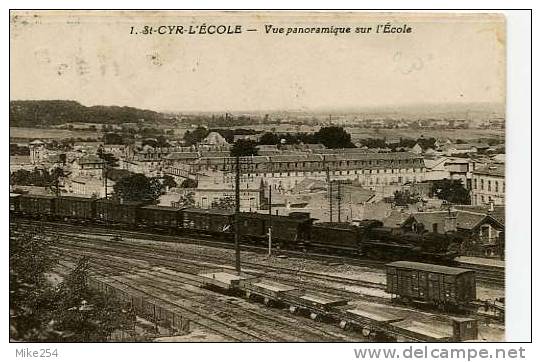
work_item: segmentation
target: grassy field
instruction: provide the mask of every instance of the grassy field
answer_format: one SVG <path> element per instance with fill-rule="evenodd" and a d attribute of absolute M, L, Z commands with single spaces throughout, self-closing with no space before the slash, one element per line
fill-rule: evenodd
<path fill-rule="evenodd" d="M 363 128 L 345 127 L 347 131 L 351 134 L 354 142 L 361 139 L 372 138 L 389 138 L 393 139 L 406 138 L 411 138 L 416 139 L 422 136 L 426 138 L 434 137 L 443 139 L 448 138 L 452 140 L 460 139 L 465 140 L 476 140 L 482 138 L 500 138 L 503 140 L 505 136 L 505 130 L 501 129 L 411 129 L 407 128 L 399 129 Z M 321 127 L 317 126 L 307 125 L 300 126 L 284 124 L 271 124 L 259 125 L 261 124 L 248 127 L 237 127 L 240 128 L 250 128 L 260 132 L 292 133 L 301 132 L 316 132 Z"/>
<path fill-rule="evenodd" d="M 439 139 L 443 139 L 448 138 L 452 140 L 460 139 L 465 140 L 475 140 L 483 138 L 499 138 L 503 140 L 505 136 L 505 130 L 501 129 L 442 129 L 444 130 L 436 129 L 361 129 L 356 128 L 352 129 L 348 129 L 354 141 L 357 140 L 367 138 L 390 138 L 394 139 L 403 138 L 411 138 L 418 139 L 421 135 L 426 138 L 433 137 Z"/>
<path fill-rule="evenodd" d="M 96 131 L 91 131 L 73 130 L 75 131 L 57 129 L 47 128 L 38 128 L 16 127 L 10 127 L 10 138 L 17 139 L 27 139 L 31 140 L 38 139 L 55 139 L 57 140 L 69 138 L 98 138 L 98 139 L 102 137 L 102 132 Z"/>
<path fill-rule="evenodd" d="M 411 129 L 387 129 L 365 128 L 352 128 L 346 127 L 346 129 L 352 136 L 353 142 L 367 138 L 389 138 L 393 139 L 404 138 L 412 138 L 416 139 L 422 136 L 426 138 L 432 137 L 444 139 L 449 138 L 452 140 L 460 139 L 465 140 L 477 140 L 483 138 L 499 138 L 503 140 L 506 132 L 502 129 Z M 97 131 L 65 130 L 45 128 L 10 127 L 10 138 L 15 139 L 25 139 L 29 140 L 38 139 L 51 139 L 80 138 L 102 138 L 102 132 Z M 270 124 L 266 125 L 256 125 L 237 128 L 250 128 L 260 132 L 292 133 L 293 132 L 315 132 L 321 127 L 317 126 L 300 126 Z M 182 137 L 189 127 L 179 127 L 175 132 L 175 137 Z"/>

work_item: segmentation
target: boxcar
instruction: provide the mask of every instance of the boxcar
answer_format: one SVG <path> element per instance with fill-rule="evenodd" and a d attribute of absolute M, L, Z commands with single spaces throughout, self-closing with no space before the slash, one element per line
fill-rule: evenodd
<path fill-rule="evenodd" d="M 137 208 L 137 220 L 139 225 L 158 228 L 176 228 L 181 226 L 181 214 L 182 208 L 178 208 L 167 206 L 150 205 Z"/>
<path fill-rule="evenodd" d="M 341 223 L 315 223 L 312 227 L 310 244 L 315 247 L 323 248 L 327 249 L 344 250 L 355 252 L 359 251 L 360 231 L 358 227 L 349 224 Z"/>
<path fill-rule="evenodd" d="M 386 289 L 387 292 L 406 300 L 419 301 L 434 305 L 441 306 L 449 305 L 454 306 L 459 306 L 466 305 L 476 299 L 476 287 L 475 272 L 471 270 L 460 268 L 406 261 L 397 261 L 386 265 L 387 282 Z"/>
<path fill-rule="evenodd" d="M 309 240 L 310 236 L 311 228 L 314 219 L 310 218 L 309 213 L 293 213 L 288 216 L 276 215 L 269 216 L 268 214 L 254 213 L 241 213 L 239 223 L 240 233 L 242 236 L 254 238 L 266 238 L 267 236 L 269 225 L 272 226 L 272 238 L 278 240 L 288 242 L 296 242 Z"/>
<path fill-rule="evenodd" d="M 25 214 L 32 215 L 50 217 L 55 215 L 55 203 L 56 197 L 48 195 L 35 195 L 25 194 L 20 196 L 19 201 L 19 206 L 20 212 Z"/>
<path fill-rule="evenodd" d="M 93 220 L 95 217 L 95 210 L 96 212 L 95 203 L 96 199 L 87 198 L 83 197 L 69 196 L 61 196 L 56 199 L 56 213 L 59 217 L 83 220 Z"/>
<path fill-rule="evenodd" d="M 208 209 L 187 208 L 182 211 L 182 227 L 187 230 L 207 232 L 214 234 L 217 233 L 228 233 L 232 232 L 232 227 L 234 220 L 234 212 L 226 210 Z"/>
<path fill-rule="evenodd" d="M 136 225 L 136 212 L 141 203 L 137 202 L 125 202 L 121 203 L 117 201 L 108 199 L 98 199 L 95 204 L 96 206 L 96 218 L 98 221 L 105 222 L 125 224 Z"/>
<path fill-rule="evenodd" d="M 9 209 L 10 213 L 18 213 L 19 211 L 19 200 L 21 195 L 19 194 L 14 193 L 10 193 L 9 202 Z"/>

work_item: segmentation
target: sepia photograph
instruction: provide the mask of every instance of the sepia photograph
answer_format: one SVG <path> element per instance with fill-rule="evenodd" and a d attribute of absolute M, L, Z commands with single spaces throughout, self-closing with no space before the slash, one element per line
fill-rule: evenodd
<path fill-rule="evenodd" d="M 9 19 L 9 342 L 506 342 L 506 118 L 507 20 L 502 13 L 313 11 L 10 10 Z"/>

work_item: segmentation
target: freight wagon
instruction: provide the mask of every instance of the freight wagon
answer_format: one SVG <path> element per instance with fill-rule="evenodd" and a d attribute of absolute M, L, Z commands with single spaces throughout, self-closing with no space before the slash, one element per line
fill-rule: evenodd
<path fill-rule="evenodd" d="M 375 259 L 400 260 L 428 260 L 446 263 L 452 263 L 458 252 L 461 239 L 457 234 L 442 234 L 410 232 L 397 228 L 384 228 L 379 220 L 364 220 L 354 225 L 343 223 L 323 223 L 315 224 L 309 213 L 294 212 L 286 216 L 255 213 L 240 213 L 236 224 L 234 211 L 191 208 L 181 209 L 170 207 L 156 206 L 135 202 L 120 202 L 108 199 L 91 200 L 85 197 L 24 195 L 18 197 L 10 195 L 10 212 L 33 218 L 60 219 L 72 219 L 126 227 L 137 227 L 210 235 L 229 240 L 237 224 L 243 242 L 258 243 L 267 243 L 269 226 L 272 226 L 272 239 L 277 247 L 305 250 L 307 248 L 322 249 L 331 253 L 340 253 L 365 256 Z"/>
<path fill-rule="evenodd" d="M 69 196 L 61 196 L 56 199 L 56 215 L 62 218 L 68 219 L 87 220 L 93 220 L 95 217 L 95 210 L 96 212 L 95 203 L 95 199 L 79 197 Z"/>
<path fill-rule="evenodd" d="M 460 268 L 406 261 L 397 261 L 386 265 L 386 278 L 387 280 L 386 291 L 401 300 L 407 303 L 414 301 L 428 304 L 444 309 L 449 307 L 453 308 L 466 306 L 476 300 L 476 287 L 475 272 L 471 270 Z"/>
<path fill-rule="evenodd" d="M 137 207 L 143 204 L 142 203 L 134 202 L 126 202 L 120 203 L 120 202 L 108 199 L 98 199 L 96 202 L 96 220 L 102 222 L 129 225 L 135 225 L 137 221 L 136 216 Z"/>
<path fill-rule="evenodd" d="M 222 235 L 232 232 L 232 226 L 234 222 L 234 212 L 226 210 L 212 209 L 207 209 L 187 208 L 182 211 L 182 227 L 186 230 L 204 233 L 212 235 L 220 234 Z"/>
<path fill-rule="evenodd" d="M 319 249 L 347 252 L 355 254 L 359 253 L 360 249 L 360 229 L 355 226 L 343 223 L 317 223 L 312 226 L 310 245 Z"/>
<path fill-rule="evenodd" d="M 303 245 L 306 240 L 309 240 L 312 224 L 314 219 L 310 218 L 309 213 L 292 213 L 288 216 L 276 215 L 271 216 L 272 220 L 269 222 L 269 215 L 257 213 L 241 213 L 239 216 L 239 232 L 245 238 L 255 242 L 265 240 L 268 236 L 269 225 L 272 227 L 272 237 L 274 241 L 278 241 L 281 245 L 294 244 L 285 246 L 298 246 Z"/>
<path fill-rule="evenodd" d="M 166 206 L 150 205 L 148 206 L 144 206 L 137 209 L 137 221 L 140 226 L 158 229 L 163 229 L 172 230 L 170 229 L 181 227 L 182 212 L 183 208 L 178 208 Z"/>
<path fill-rule="evenodd" d="M 19 206 L 20 194 L 12 193 L 10 193 L 9 202 L 9 209 L 10 213 L 15 213 L 19 212 Z"/>
<path fill-rule="evenodd" d="M 19 210 L 22 214 L 27 215 L 31 215 L 37 217 L 45 218 L 49 218 L 53 217 L 56 213 L 55 208 L 55 203 L 56 197 L 47 195 L 38 195 L 22 194 L 19 199 Z"/>

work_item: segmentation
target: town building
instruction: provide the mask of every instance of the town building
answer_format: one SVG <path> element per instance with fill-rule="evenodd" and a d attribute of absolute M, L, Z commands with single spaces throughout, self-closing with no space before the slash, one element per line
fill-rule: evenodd
<path fill-rule="evenodd" d="M 261 177 L 276 190 L 282 192 L 288 191 L 306 178 L 325 180 L 351 180 L 362 186 L 375 191 L 383 190 L 383 186 L 394 185 L 401 185 L 411 182 L 424 182 L 426 172 L 423 157 L 406 152 L 382 153 L 365 153 L 323 154 L 315 154 L 309 153 L 299 154 L 243 157 L 241 161 L 241 172 L 255 178 Z M 209 171 L 221 171 L 228 174 L 234 175 L 235 169 L 235 159 L 230 157 L 201 157 L 191 165 L 191 174 L 200 174 Z"/>
<path fill-rule="evenodd" d="M 103 177 L 103 170 L 105 163 L 105 161 L 95 155 L 89 154 L 80 157 L 73 162 L 72 167 L 72 172 L 74 177 L 90 177 L 100 179 Z"/>
<path fill-rule="evenodd" d="M 33 164 L 39 164 L 42 160 L 47 154 L 47 152 L 44 141 L 39 140 L 35 140 L 29 143 L 30 158 L 30 162 Z"/>
<path fill-rule="evenodd" d="M 462 251 L 465 255 L 476 256 L 497 257 L 503 255 L 503 250 L 501 246 L 503 242 L 504 224 L 494 217 L 486 212 L 478 212 L 466 210 L 455 209 L 448 210 L 412 213 L 405 221 L 401 223 L 401 227 L 408 230 L 419 232 L 426 231 L 438 233 L 456 232 L 463 240 L 461 247 Z"/>
<path fill-rule="evenodd" d="M 193 193 L 194 202 L 196 207 L 205 208 L 210 208 L 215 207 L 220 201 L 229 200 L 233 209 L 234 208 L 235 192 L 235 184 L 230 182 L 217 182 L 213 179 L 204 179 L 199 180 L 197 188 L 191 189 L 185 189 L 184 192 Z M 266 202 L 264 195 L 264 181 L 260 178 L 252 181 L 244 181 L 240 183 L 240 207 L 241 211 L 258 211 Z"/>
<path fill-rule="evenodd" d="M 505 166 L 502 164 L 491 164 L 472 171 L 472 188 L 471 193 L 472 205 L 476 206 L 493 204 L 496 205 L 501 205 L 505 204 Z"/>
<path fill-rule="evenodd" d="M 110 195 L 113 193 L 113 187 L 115 183 L 114 181 L 107 179 L 107 188 L 105 185 L 104 179 L 100 179 L 92 177 L 77 176 L 79 177 L 73 177 L 66 181 L 65 184 L 68 194 L 74 194 L 79 196 L 83 196 L 99 198 L 105 197 L 106 188 L 107 190 L 107 194 Z"/>

